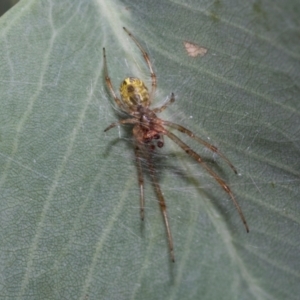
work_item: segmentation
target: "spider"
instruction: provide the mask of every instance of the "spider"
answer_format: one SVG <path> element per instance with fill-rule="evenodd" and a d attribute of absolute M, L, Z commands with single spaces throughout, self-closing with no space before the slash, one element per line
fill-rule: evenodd
<path fill-rule="evenodd" d="M 150 94 L 145 84 L 141 79 L 134 77 L 129 77 L 124 79 L 120 86 L 120 90 L 121 100 L 115 93 L 108 71 L 105 47 L 103 51 L 104 71 L 106 84 L 119 109 L 127 114 L 128 118 L 123 119 L 113 123 L 104 130 L 104 133 L 117 126 L 127 124 L 133 125 L 132 133 L 134 138 L 134 150 L 137 169 L 140 200 L 140 214 L 142 221 L 144 218 L 145 202 L 144 189 L 144 183 L 142 163 L 142 159 L 146 159 L 153 185 L 158 198 L 166 230 L 171 260 L 175 262 L 173 241 L 167 213 L 166 203 L 157 178 L 152 158 L 153 150 L 164 147 L 164 136 L 168 137 L 205 169 L 231 198 L 248 233 L 250 231 L 243 213 L 235 197 L 227 183 L 207 165 L 199 155 L 173 133 L 169 131 L 166 127 L 172 128 L 186 135 L 195 140 L 221 157 L 237 175 L 237 170 L 227 158 L 214 146 L 208 143 L 183 126 L 158 118 L 157 114 L 162 112 L 171 104 L 175 101 L 175 96 L 172 92 L 169 99 L 164 105 L 154 108 L 150 108 L 157 86 L 157 78 L 150 59 L 147 53 L 130 31 L 123 27 L 124 30 L 134 42 L 141 52 L 150 72 L 152 84 Z"/>

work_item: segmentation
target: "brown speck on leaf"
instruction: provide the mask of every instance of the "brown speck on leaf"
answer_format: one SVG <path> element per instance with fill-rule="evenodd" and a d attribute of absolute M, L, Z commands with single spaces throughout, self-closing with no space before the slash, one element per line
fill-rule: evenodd
<path fill-rule="evenodd" d="M 194 57 L 201 56 L 201 57 L 205 55 L 207 52 L 208 51 L 207 48 L 199 46 L 200 45 L 195 44 L 190 42 L 184 41 L 184 46 L 188 54 L 188 56 Z"/>

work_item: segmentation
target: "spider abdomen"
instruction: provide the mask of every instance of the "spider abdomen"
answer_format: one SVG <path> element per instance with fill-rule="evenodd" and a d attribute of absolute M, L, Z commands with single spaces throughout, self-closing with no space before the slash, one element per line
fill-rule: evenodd
<path fill-rule="evenodd" d="M 147 88 L 143 81 L 138 78 L 132 77 L 127 77 L 129 78 L 125 78 L 120 87 L 120 93 L 123 101 L 125 105 L 126 105 L 130 108 L 136 106 L 142 106 L 146 107 L 149 106 L 149 93 Z"/>

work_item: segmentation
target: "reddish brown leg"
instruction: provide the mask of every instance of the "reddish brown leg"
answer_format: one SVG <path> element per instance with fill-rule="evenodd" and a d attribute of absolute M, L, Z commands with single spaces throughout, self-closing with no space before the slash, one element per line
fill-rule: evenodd
<path fill-rule="evenodd" d="M 147 160 L 149 165 L 150 173 L 155 191 L 157 195 L 159 202 L 164 221 L 167 234 L 170 252 L 170 254 L 172 262 L 175 262 L 174 249 L 172 236 L 169 224 L 167 213 L 167 209 L 165 201 L 158 181 L 155 173 L 155 169 L 153 163 L 152 164 L 151 154 L 146 149 L 145 152 L 147 151 Z"/>
<path fill-rule="evenodd" d="M 161 107 L 155 108 L 153 110 L 154 113 L 160 113 L 166 109 L 167 107 L 173 103 L 174 103 L 175 99 L 174 93 L 172 93 L 170 99 L 163 105 Z"/>
<path fill-rule="evenodd" d="M 138 181 L 140 193 L 140 215 L 142 220 L 144 220 L 144 210 L 145 206 L 144 193 L 144 185 L 143 172 L 141 162 L 141 153 L 139 147 L 136 142 L 135 149 L 135 155 L 137 168 L 138 174 Z"/>
<path fill-rule="evenodd" d="M 161 124 L 171 127 L 187 135 L 198 142 L 202 144 L 206 147 L 212 151 L 216 153 L 230 166 L 233 171 L 237 174 L 237 170 L 236 169 L 232 164 L 218 149 L 218 148 L 210 144 L 204 140 L 195 135 L 189 130 L 182 126 L 168 121 L 160 120 Z"/>
<path fill-rule="evenodd" d="M 156 76 L 154 72 L 152 64 L 149 57 L 147 53 L 140 44 L 137 39 L 133 36 L 131 32 L 129 31 L 124 27 L 123 28 L 128 35 L 130 36 L 142 53 L 143 57 L 147 64 L 150 71 L 152 83 L 152 86 L 149 98 L 149 104 L 150 106 L 156 89 L 157 83 Z"/>
<path fill-rule="evenodd" d="M 249 228 L 247 224 L 246 220 L 240 207 L 232 192 L 228 185 L 203 161 L 201 157 L 175 135 L 165 129 L 163 129 L 163 134 L 167 135 L 167 136 L 185 151 L 185 152 L 196 160 L 218 183 L 231 198 L 239 214 L 242 221 L 243 222 L 247 232 L 249 232 Z"/>
<path fill-rule="evenodd" d="M 129 118 L 131 119 L 125 119 L 118 122 L 115 122 L 113 123 L 104 130 L 104 132 L 105 132 L 119 125 L 126 124 L 134 124 L 139 123 L 138 119 L 134 118 Z"/>
<path fill-rule="evenodd" d="M 122 101 L 118 98 L 115 92 L 110 78 L 108 74 L 107 60 L 106 57 L 105 48 L 103 48 L 103 53 L 104 69 L 105 79 L 107 86 L 115 101 L 119 108 L 124 111 L 129 112 L 128 108 L 127 107 L 123 105 Z"/>

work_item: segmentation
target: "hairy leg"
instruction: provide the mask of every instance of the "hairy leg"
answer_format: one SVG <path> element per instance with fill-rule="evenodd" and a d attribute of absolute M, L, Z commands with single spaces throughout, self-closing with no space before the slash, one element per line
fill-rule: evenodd
<path fill-rule="evenodd" d="M 160 107 L 154 108 L 153 111 L 155 113 L 160 113 L 166 109 L 167 107 L 173 103 L 174 103 L 175 99 L 174 93 L 172 93 L 170 98 L 165 104 Z"/>
<path fill-rule="evenodd" d="M 170 252 L 170 254 L 172 262 L 175 262 L 174 249 L 172 236 L 168 219 L 167 213 L 167 209 L 163 194 L 162 193 L 157 177 L 155 173 L 155 168 L 152 159 L 150 151 L 147 149 L 145 149 L 147 161 L 149 165 L 150 173 L 152 180 L 153 185 L 159 201 L 160 206 L 164 221 L 167 234 Z"/>
<path fill-rule="evenodd" d="M 143 57 L 147 64 L 150 71 L 151 79 L 152 81 L 152 85 L 150 94 L 149 99 L 149 104 L 150 106 L 153 99 L 154 94 L 156 90 L 157 83 L 157 79 L 150 59 L 148 54 L 147 53 L 138 41 L 132 34 L 130 31 L 128 31 L 124 26 L 123 28 L 128 35 L 130 36 L 142 53 Z"/>
<path fill-rule="evenodd" d="M 219 177 L 202 159 L 201 157 L 186 144 L 182 141 L 175 135 L 173 134 L 169 131 L 165 129 L 164 128 L 163 133 L 167 136 L 179 146 L 189 155 L 195 159 L 209 174 L 215 179 L 222 188 L 231 198 L 239 214 L 242 221 L 243 222 L 247 232 L 249 232 L 249 228 L 243 213 L 240 207 L 231 190 L 224 180 Z"/>
<path fill-rule="evenodd" d="M 140 211 L 141 219 L 144 220 L 144 210 L 145 206 L 144 193 L 144 183 L 142 166 L 141 161 L 141 151 L 137 143 L 135 145 L 135 156 L 138 174 L 138 182 L 140 193 Z"/>
<path fill-rule="evenodd" d="M 209 149 L 217 154 L 230 166 L 233 171 L 237 174 L 237 170 L 236 169 L 232 164 L 225 156 L 225 155 L 220 152 L 217 147 L 214 146 L 210 144 L 204 140 L 193 134 L 193 132 L 178 124 L 173 123 L 168 121 L 162 120 L 160 120 L 161 124 L 171 127 L 187 135 L 198 142 L 202 144 Z"/>

